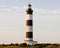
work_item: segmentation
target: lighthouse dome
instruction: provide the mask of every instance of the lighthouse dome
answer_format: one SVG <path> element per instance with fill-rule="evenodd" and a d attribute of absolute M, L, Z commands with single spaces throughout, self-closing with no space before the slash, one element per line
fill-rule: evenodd
<path fill-rule="evenodd" d="M 26 9 L 27 14 L 32 14 L 33 12 L 33 10 L 31 8 L 31 4 L 29 4 L 27 10 Z"/>

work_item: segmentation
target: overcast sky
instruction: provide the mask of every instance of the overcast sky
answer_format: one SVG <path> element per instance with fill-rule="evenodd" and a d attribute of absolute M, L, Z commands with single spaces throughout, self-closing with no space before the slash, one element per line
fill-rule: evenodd
<path fill-rule="evenodd" d="M 33 11 L 34 9 L 33 15 L 33 19 L 34 23 L 33 21 L 33 26 L 34 40 L 38 41 L 38 43 L 60 43 L 60 0 L 0 0 L 0 43 L 6 43 L 4 44 L 14 43 L 18 43 L 22 42 L 25 38 L 26 28 L 25 24 L 26 25 L 25 21 L 26 23 L 26 11 L 25 13 L 28 4 L 31 3 L 32 5 Z"/>

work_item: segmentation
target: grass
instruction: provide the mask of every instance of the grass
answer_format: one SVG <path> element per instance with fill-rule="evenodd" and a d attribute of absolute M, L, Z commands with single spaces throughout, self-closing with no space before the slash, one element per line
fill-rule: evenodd
<path fill-rule="evenodd" d="M 3 44 L 1 46 L 0 44 L 0 48 L 60 48 L 60 44 L 42 44 L 30 45 L 27 46 L 26 44 L 6 44 L 8 45 Z"/>

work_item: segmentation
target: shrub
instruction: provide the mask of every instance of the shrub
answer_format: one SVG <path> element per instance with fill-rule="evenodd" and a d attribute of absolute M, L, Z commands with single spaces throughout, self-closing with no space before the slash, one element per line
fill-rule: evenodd
<path fill-rule="evenodd" d="M 22 43 L 21 42 L 20 46 L 24 47 L 28 45 L 26 43 Z"/>

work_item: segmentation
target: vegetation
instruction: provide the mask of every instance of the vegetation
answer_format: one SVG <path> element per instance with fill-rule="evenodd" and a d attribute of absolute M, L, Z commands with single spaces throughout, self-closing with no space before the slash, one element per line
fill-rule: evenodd
<path fill-rule="evenodd" d="M 0 44 L 0 48 L 60 48 L 60 44 L 43 44 L 45 43 L 41 44 L 32 45 L 28 45 L 25 43 L 17 44 L 19 43 L 14 44 L 13 43 L 9 44 Z"/>

